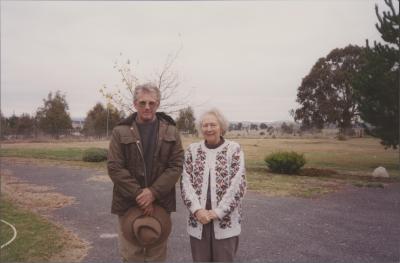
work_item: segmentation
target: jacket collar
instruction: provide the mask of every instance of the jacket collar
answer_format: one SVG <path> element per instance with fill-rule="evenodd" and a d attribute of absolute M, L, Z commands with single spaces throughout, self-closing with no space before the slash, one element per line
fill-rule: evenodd
<path fill-rule="evenodd" d="M 176 141 L 176 135 L 175 123 L 172 118 L 164 113 L 158 113 L 157 111 L 156 115 L 159 122 L 157 141 L 156 142 L 155 156 L 158 156 L 159 151 L 163 140 L 168 141 Z M 131 133 L 130 133 L 134 140 L 136 141 L 140 140 L 140 135 L 136 123 L 136 119 L 137 113 L 134 113 L 127 118 L 121 121 L 118 125 L 130 126 Z"/>

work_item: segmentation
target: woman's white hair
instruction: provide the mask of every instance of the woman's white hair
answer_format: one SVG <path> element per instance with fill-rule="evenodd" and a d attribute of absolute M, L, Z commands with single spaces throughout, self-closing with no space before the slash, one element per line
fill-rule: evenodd
<path fill-rule="evenodd" d="M 200 135 L 201 133 L 202 135 L 202 129 L 201 131 L 202 124 L 204 117 L 208 115 L 212 115 L 215 116 L 220 126 L 221 130 L 221 135 L 224 136 L 229 127 L 229 122 L 223 114 L 216 108 L 212 108 L 204 112 L 200 115 L 199 120 L 197 123 L 197 129 Z"/>

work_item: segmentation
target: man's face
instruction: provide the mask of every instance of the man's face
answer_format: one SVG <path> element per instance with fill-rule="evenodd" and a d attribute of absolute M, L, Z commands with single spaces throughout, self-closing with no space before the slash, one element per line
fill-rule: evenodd
<path fill-rule="evenodd" d="M 138 100 L 134 101 L 134 106 L 138 113 L 138 122 L 149 122 L 154 120 L 156 112 L 159 106 L 159 102 L 155 93 L 153 92 L 146 92 L 140 91 L 138 94 L 137 99 Z"/>

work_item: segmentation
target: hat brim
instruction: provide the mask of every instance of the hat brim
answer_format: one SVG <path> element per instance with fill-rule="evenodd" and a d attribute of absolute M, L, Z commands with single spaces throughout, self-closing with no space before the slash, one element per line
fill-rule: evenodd
<path fill-rule="evenodd" d="M 157 205 L 153 204 L 154 210 L 152 217 L 160 223 L 161 227 L 161 234 L 159 238 L 154 243 L 150 244 L 144 245 L 139 241 L 135 235 L 133 227 L 133 222 L 139 217 L 143 216 L 143 211 L 138 207 L 131 207 L 122 217 L 122 223 L 121 225 L 122 229 L 122 233 L 125 239 L 137 246 L 149 248 L 154 247 L 160 244 L 167 239 L 170 234 L 172 226 L 171 225 L 171 216 L 167 213 L 165 209 Z"/>

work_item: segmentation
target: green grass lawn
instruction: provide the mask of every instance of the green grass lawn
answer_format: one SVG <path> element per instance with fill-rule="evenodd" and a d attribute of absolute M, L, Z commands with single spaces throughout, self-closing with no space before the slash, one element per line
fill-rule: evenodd
<path fill-rule="evenodd" d="M 64 241 L 59 228 L 33 213 L 24 210 L 17 207 L 7 200 L 3 195 L 0 205 L 1 215 L 1 219 L 2 219 L 14 225 L 17 231 L 17 237 L 12 243 L 2 249 L 0 255 L 0 262 L 18 262 L 47 261 L 54 255 L 58 253 L 63 249 Z M 4 244 L 11 239 L 13 232 L 9 226 L 1 222 L 0 229 L 0 238 L 1 244 Z"/>
<path fill-rule="evenodd" d="M 77 161 L 82 159 L 82 152 L 85 150 L 81 148 L 8 148 L 4 148 L 0 150 L 0 157 L 13 157 L 32 158 L 45 159 L 58 160 L 73 161 Z"/>

